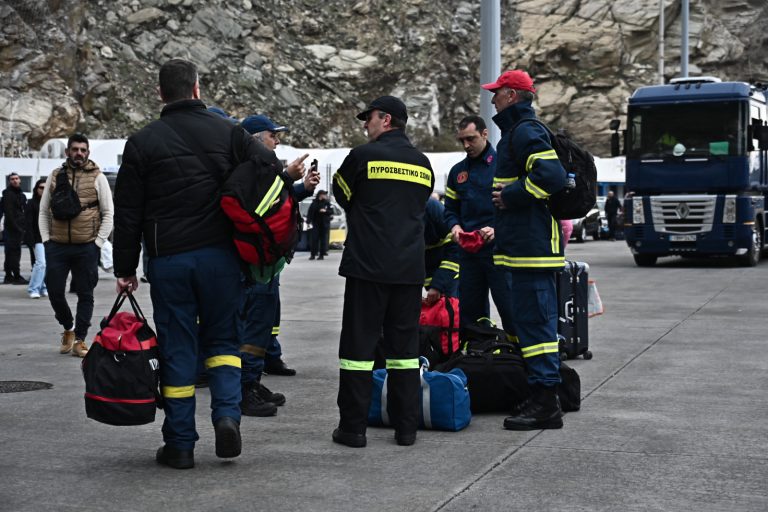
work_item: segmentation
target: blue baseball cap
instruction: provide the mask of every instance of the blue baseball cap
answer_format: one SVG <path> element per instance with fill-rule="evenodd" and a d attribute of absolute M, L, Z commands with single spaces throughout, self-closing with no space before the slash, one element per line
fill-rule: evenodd
<path fill-rule="evenodd" d="M 241 125 L 248 133 L 253 134 L 265 131 L 276 132 L 289 131 L 288 127 L 275 124 L 271 119 L 264 115 L 251 115 L 242 120 Z"/>
<path fill-rule="evenodd" d="M 207 107 L 208 112 L 209 111 L 216 114 L 233 123 L 237 123 L 237 119 L 228 115 L 224 110 L 219 107 L 214 106 L 211 106 Z"/>

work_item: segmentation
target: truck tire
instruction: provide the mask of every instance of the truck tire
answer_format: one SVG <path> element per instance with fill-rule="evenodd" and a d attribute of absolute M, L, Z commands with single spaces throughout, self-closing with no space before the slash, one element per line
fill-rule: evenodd
<path fill-rule="evenodd" d="M 656 255 L 648 254 L 637 254 L 633 255 L 636 265 L 640 267 L 651 267 L 655 265 L 658 257 Z"/>
<path fill-rule="evenodd" d="M 747 267 L 753 267 L 757 265 L 760 260 L 763 247 L 762 232 L 762 227 L 760 221 L 756 219 L 752 236 L 752 242 L 746 254 L 741 257 L 741 265 Z"/>
<path fill-rule="evenodd" d="M 579 227 L 575 236 L 575 241 L 578 243 L 584 243 L 586 240 L 586 226 L 585 228 L 583 221 L 582 223 Z"/>

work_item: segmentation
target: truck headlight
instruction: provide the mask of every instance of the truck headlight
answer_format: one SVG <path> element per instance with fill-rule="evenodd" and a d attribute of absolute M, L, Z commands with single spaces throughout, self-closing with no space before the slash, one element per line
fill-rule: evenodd
<path fill-rule="evenodd" d="M 736 223 L 736 197 L 731 196 L 727 196 L 724 202 L 723 219 L 723 223 Z"/>
<path fill-rule="evenodd" d="M 632 220 L 633 224 L 643 224 L 645 223 L 643 202 L 642 197 L 633 197 L 632 200 Z"/>

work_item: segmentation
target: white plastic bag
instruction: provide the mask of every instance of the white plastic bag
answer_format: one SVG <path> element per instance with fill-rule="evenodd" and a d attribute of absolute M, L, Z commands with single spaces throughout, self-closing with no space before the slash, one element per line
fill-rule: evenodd
<path fill-rule="evenodd" d="M 604 309 L 603 304 L 600 297 L 595 280 L 590 279 L 588 282 L 588 317 L 592 317 L 600 315 L 604 313 Z"/>

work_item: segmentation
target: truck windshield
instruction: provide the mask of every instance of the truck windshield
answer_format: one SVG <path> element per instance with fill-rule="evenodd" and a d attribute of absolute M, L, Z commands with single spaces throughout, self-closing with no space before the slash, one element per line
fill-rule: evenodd
<path fill-rule="evenodd" d="M 685 157 L 734 156 L 745 154 L 746 124 L 744 110 L 739 102 L 704 102 L 700 103 L 648 105 L 629 106 L 629 132 L 627 154 L 629 158 L 651 159 L 656 158 Z"/>

